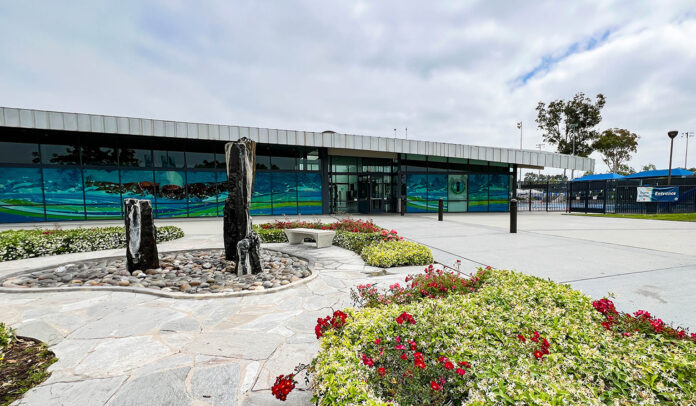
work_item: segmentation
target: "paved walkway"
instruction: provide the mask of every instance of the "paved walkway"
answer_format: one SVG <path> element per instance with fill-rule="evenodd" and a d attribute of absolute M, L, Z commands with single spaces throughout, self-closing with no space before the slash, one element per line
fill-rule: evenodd
<path fill-rule="evenodd" d="M 394 228 L 402 235 L 431 247 L 436 260 L 449 265 L 460 259 L 467 270 L 479 265 L 488 265 L 502 269 L 511 269 L 560 282 L 565 282 L 593 297 L 600 298 L 611 292 L 615 294 L 618 307 L 626 311 L 645 309 L 669 322 L 696 330 L 696 222 L 690 222 L 594 217 L 551 213 L 521 213 L 518 217 L 518 234 L 509 234 L 509 213 L 464 213 L 445 215 L 443 222 L 438 222 L 436 215 L 430 214 L 400 216 L 386 215 L 374 217 L 375 222 L 383 227 Z"/>
<path fill-rule="evenodd" d="M 53 293 L 0 294 L 1 320 L 13 326 L 19 334 L 38 338 L 50 344 L 59 361 L 50 368 L 52 374 L 46 382 L 28 392 L 17 405 L 278 405 L 269 390 L 277 375 L 290 372 L 299 362 L 308 363 L 319 348 L 314 332 L 315 320 L 350 304 L 349 289 L 359 283 L 378 282 L 384 285 L 403 280 L 405 274 L 420 271 L 422 267 L 393 269 L 387 276 L 373 277 L 369 275 L 377 269 L 368 266 L 354 253 L 335 247 L 318 250 L 306 245 L 269 244 L 268 247 L 315 260 L 314 271 L 319 275 L 310 282 L 275 293 L 235 298 L 196 300 L 160 298 L 147 294 L 81 291 Z M 214 237 L 200 238 L 193 234 L 179 241 L 160 245 L 161 252 L 185 245 L 191 248 L 202 245 L 222 247 L 222 240 Z M 34 259 L 6 263 L 4 268 L 21 269 L 41 262 L 72 261 L 85 254 L 71 254 L 55 258 Z M 299 390 L 287 400 L 290 405 L 310 404 L 311 392 Z M 89 255 L 109 256 L 121 250 L 112 250 Z"/>

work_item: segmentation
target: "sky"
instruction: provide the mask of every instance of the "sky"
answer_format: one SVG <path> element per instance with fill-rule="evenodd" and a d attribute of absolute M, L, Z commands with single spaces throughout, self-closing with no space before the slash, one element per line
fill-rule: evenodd
<path fill-rule="evenodd" d="M 616 127 L 628 129 L 642 137 L 630 165 L 638 169 L 649 162 L 666 169 L 669 156 L 668 130 L 696 131 L 696 1 L 587 0 L 559 1 L 294 1 L 93 1 L 52 2 L 0 0 L 0 106 L 314 131 L 332 130 L 343 133 L 390 137 L 397 136 L 412 139 L 519 148 L 521 135 L 515 123 L 523 122 L 523 148 L 537 149 L 543 138 L 535 123 L 537 102 L 572 98 L 578 91 L 592 97 L 601 92 L 607 99 L 598 130 Z M 674 142 L 674 167 L 684 166 L 685 140 L 681 135 Z M 689 144 L 689 167 L 696 167 L 696 136 Z M 608 170 L 597 153 L 597 173 Z M 553 151 L 553 146 L 545 145 L 542 150 Z"/>

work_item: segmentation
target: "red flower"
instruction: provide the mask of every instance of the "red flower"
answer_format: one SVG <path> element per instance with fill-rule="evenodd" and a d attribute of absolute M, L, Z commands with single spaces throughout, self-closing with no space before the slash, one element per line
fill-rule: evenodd
<path fill-rule="evenodd" d="M 532 336 L 531 339 L 533 342 L 538 342 L 538 340 L 540 336 L 538 332 L 536 331 L 534 331 Z"/>
<path fill-rule="evenodd" d="M 416 324 L 415 320 L 412 315 L 409 314 L 405 312 L 404 312 L 396 318 L 396 322 L 401 325 L 402 324 L 406 321 L 410 323 L 411 324 Z"/>
<path fill-rule="evenodd" d="M 374 342 L 376 345 L 380 344 L 381 340 L 380 338 L 376 338 L 374 341 Z"/>
<path fill-rule="evenodd" d="M 395 346 L 395 349 L 398 350 L 405 350 L 406 348 L 403 344 L 399 344 Z"/>
<path fill-rule="evenodd" d="M 407 360 L 408 358 L 407 352 L 406 354 L 405 352 L 403 353 L 402 354 L 400 358 L 403 360 Z"/>
<path fill-rule="evenodd" d="M 290 374 L 286 376 L 282 375 L 277 377 L 275 382 L 272 388 L 272 394 L 278 399 L 282 401 L 286 400 L 287 396 L 295 387 L 294 374 Z"/>
<path fill-rule="evenodd" d="M 411 349 L 412 351 L 416 351 L 417 349 L 417 345 L 415 341 L 411 341 L 410 344 Z"/>
<path fill-rule="evenodd" d="M 380 367 L 379 369 L 378 367 L 378 373 L 382 378 L 386 373 L 386 369 L 384 367 Z"/>
<path fill-rule="evenodd" d="M 455 372 L 461 376 L 463 376 L 466 372 L 465 370 L 461 368 L 457 368 Z"/>
<path fill-rule="evenodd" d="M 469 368 L 470 366 L 470 364 L 468 362 L 464 361 L 460 362 L 457 364 L 465 368 Z"/>
<path fill-rule="evenodd" d="M 431 380 L 430 386 L 431 384 L 431 389 L 435 391 L 442 389 L 442 386 L 437 383 L 438 382 L 432 381 Z"/>
<path fill-rule="evenodd" d="M 524 343 L 525 341 L 526 343 L 526 339 L 522 334 L 518 334 L 517 337 L 520 341 Z"/>
<path fill-rule="evenodd" d="M 444 364 L 445 369 L 450 370 L 454 369 L 454 364 L 452 362 L 448 361 L 447 360 Z"/>
<path fill-rule="evenodd" d="M 540 351 L 536 351 L 535 350 L 534 355 L 537 359 L 541 359 L 543 356 L 542 352 Z"/>

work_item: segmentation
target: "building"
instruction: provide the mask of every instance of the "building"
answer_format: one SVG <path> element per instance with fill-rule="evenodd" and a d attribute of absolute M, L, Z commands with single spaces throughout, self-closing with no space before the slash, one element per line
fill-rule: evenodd
<path fill-rule="evenodd" d="M 21 109 L 0 107 L 0 223 L 43 221 L 122 219 L 122 200 L 126 198 L 151 199 L 157 218 L 221 216 L 225 198 L 224 143 L 245 136 L 258 142 L 254 191 L 251 210 L 252 215 L 280 215 L 344 213 L 378 213 L 399 211 L 401 197 L 407 198 L 407 212 L 436 212 L 439 199 L 443 199 L 448 212 L 474 212 L 507 211 L 517 168 L 539 169 L 549 167 L 588 171 L 595 169 L 593 159 L 536 151 L 341 134 L 330 131 L 310 132 Z"/>

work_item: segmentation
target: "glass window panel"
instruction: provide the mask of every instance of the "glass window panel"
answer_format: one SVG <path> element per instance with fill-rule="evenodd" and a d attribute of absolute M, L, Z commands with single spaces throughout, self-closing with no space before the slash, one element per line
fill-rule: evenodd
<path fill-rule="evenodd" d="M 120 154 L 119 161 L 121 166 L 138 167 L 154 167 L 152 151 L 148 149 L 120 148 L 119 150 Z"/>
<path fill-rule="evenodd" d="M 254 181 L 252 197 L 252 203 L 257 202 L 271 202 L 271 173 L 265 172 L 256 172 L 254 176 Z"/>
<path fill-rule="evenodd" d="M 494 212 L 505 212 L 509 210 L 509 204 L 508 200 L 490 200 L 489 203 L 489 211 Z"/>
<path fill-rule="evenodd" d="M 322 181 L 320 173 L 310 173 L 298 173 L 298 210 L 300 214 L 321 214 L 322 210 Z"/>
<path fill-rule="evenodd" d="M 469 201 L 468 204 L 468 211 L 471 212 L 487 212 L 488 210 L 488 200 L 484 200 L 480 201 Z"/>
<path fill-rule="evenodd" d="M 272 215 L 272 204 L 269 202 L 251 202 L 250 209 L 250 214 L 255 216 L 260 215 Z"/>
<path fill-rule="evenodd" d="M 216 153 L 215 156 L 215 163 L 214 167 L 217 168 L 225 168 L 225 158 L 224 154 L 218 153 Z"/>
<path fill-rule="evenodd" d="M 271 168 L 274 170 L 296 170 L 296 161 L 297 159 L 293 157 L 273 156 L 271 159 Z"/>
<path fill-rule="evenodd" d="M 51 220 L 85 220 L 85 210 L 84 205 L 79 205 L 65 204 L 63 205 L 46 205 L 46 219 L 50 221 Z"/>
<path fill-rule="evenodd" d="M 81 169 L 73 168 L 44 168 L 43 171 L 45 200 L 47 204 L 83 205 L 84 201 L 82 182 L 82 173 Z M 84 207 L 81 211 L 84 215 Z M 70 211 L 73 209 L 65 209 Z"/>
<path fill-rule="evenodd" d="M 38 144 L 26 143 L 0 142 L 0 163 L 29 164 L 36 164 L 40 163 L 39 147 Z"/>
<path fill-rule="evenodd" d="M 447 199 L 448 195 L 448 180 L 447 175 L 443 174 L 434 175 L 430 174 L 428 176 L 428 200 L 437 200 L 441 198 Z"/>
<path fill-rule="evenodd" d="M 214 153 L 198 152 L 186 152 L 186 163 L 188 168 L 213 168 L 216 166 L 215 155 Z"/>
<path fill-rule="evenodd" d="M 439 202 L 439 200 L 429 200 L 427 206 L 427 211 L 430 212 L 438 212 Z M 445 200 L 443 203 L 444 211 L 447 212 L 448 210 L 448 202 Z"/>
<path fill-rule="evenodd" d="M 44 221 L 44 208 L 42 204 L 41 206 L 0 206 L 0 223 L 38 222 Z"/>
<path fill-rule="evenodd" d="M 297 182 L 296 173 L 292 172 L 272 173 L 272 202 L 282 202 L 297 201 Z"/>
<path fill-rule="evenodd" d="M 186 217 L 188 216 L 187 205 L 184 203 L 175 204 L 173 203 L 160 203 L 158 199 L 154 212 L 156 218 L 165 218 Z"/>
<path fill-rule="evenodd" d="M 148 199 L 154 202 L 155 184 L 153 171 L 149 170 L 125 170 L 121 169 L 121 183 L 122 199 L 131 198 L 144 199 Z"/>
<path fill-rule="evenodd" d="M 485 174 L 468 174 L 468 186 L 469 200 L 481 201 L 488 200 L 488 181 L 489 175 Z M 470 211 L 474 211 L 470 206 Z"/>
<path fill-rule="evenodd" d="M 272 215 L 297 215 L 297 204 L 296 200 L 291 202 L 273 202 L 272 207 Z"/>
<path fill-rule="evenodd" d="M 489 194 L 489 200 L 502 200 L 507 201 L 509 197 L 509 175 L 496 174 L 490 176 Z"/>
<path fill-rule="evenodd" d="M 217 185 L 216 172 L 198 172 L 190 171 L 186 173 L 187 185 L 187 192 L 189 201 L 198 203 L 205 202 L 217 202 Z"/>
<path fill-rule="evenodd" d="M 84 145 L 82 147 L 82 164 L 87 165 L 113 166 L 117 165 L 117 161 L 116 148 L 85 145 Z"/>
<path fill-rule="evenodd" d="M 467 200 L 467 175 L 459 174 L 454 175 L 448 175 L 448 200 Z"/>
<path fill-rule="evenodd" d="M 22 168 L 0 167 L 0 205 L 43 205 L 43 196 L 41 178 L 41 170 L 38 168 Z"/>
<path fill-rule="evenodd" d="M 63 145 L 41 144 L 40 148 L 41 152 L 42 163 L 47 164 L 78 165 L 80 164 L 80 150 L 79 146 L 73 145 Z"/>
<path fill-rule="evenodd" d="M 349 175 L 332 175 L 332 183 L 348 183 L 349 181 Z"/>
<path fill-rule="evenodd" d="M 122 219 L 123 217 L 121 209 L 121 205 L 115 205 L 102 204 L 98 205 L 86 205 L 86 218 L 89 220 L 103 220 Z"/>
<path fill-rule="evenodd" d="M 212 217 L 217 216 L 217 204 L 214 200 L 213 202 L 203 203 L 189 203 L 188 211 L 189 217 Z"/>
<path fill-rule="evenodd" d="M 157 202 L 160 203 L 180 203 L 186 201 L 185 178 L 185 172 L 181 171 L 155 171 L 155 179 Z"/>
<path fill-rule="evenodd" d="M 109 170 L 85 169 L 84 171 L 85 201 L 88 204 L 101 204 L 116 203 L 120 205 L 121 200 L 119 178 L 119 173 L 117 169 Z"/>
<path fill-rule="evenodd" d="M 185 168 L 185 153 L 182 151 L 168 151 L 167 154 L 169 166 L 167 167 L 174 168 Z"/>
<path fill-rule="evenodd" d="M 357 172 L 357 158 L 351 157 L 332 156 L 331 159 L 332 168 L 332 172 Z"/>
<path fill-rule="evenodd" d="M 259 170 L 270 170 L 271 168 L 271 161 L 270 156 L 261 156 L 257 155 L 256 158 L 256 169 Z"/>
<path fill-rule="evenodd" d="M 447 211 L 451 213 L 458 212 L 467 212 L 467 202 L 465 201 L 454 201 L 448 200 L 448 206 Z"/>
<path fill-rule="evenodd" d="M 407 212 L 427 212 L 427 175 L 423 174 L 407 174 L 406 179 L 407 207 Z"/>

